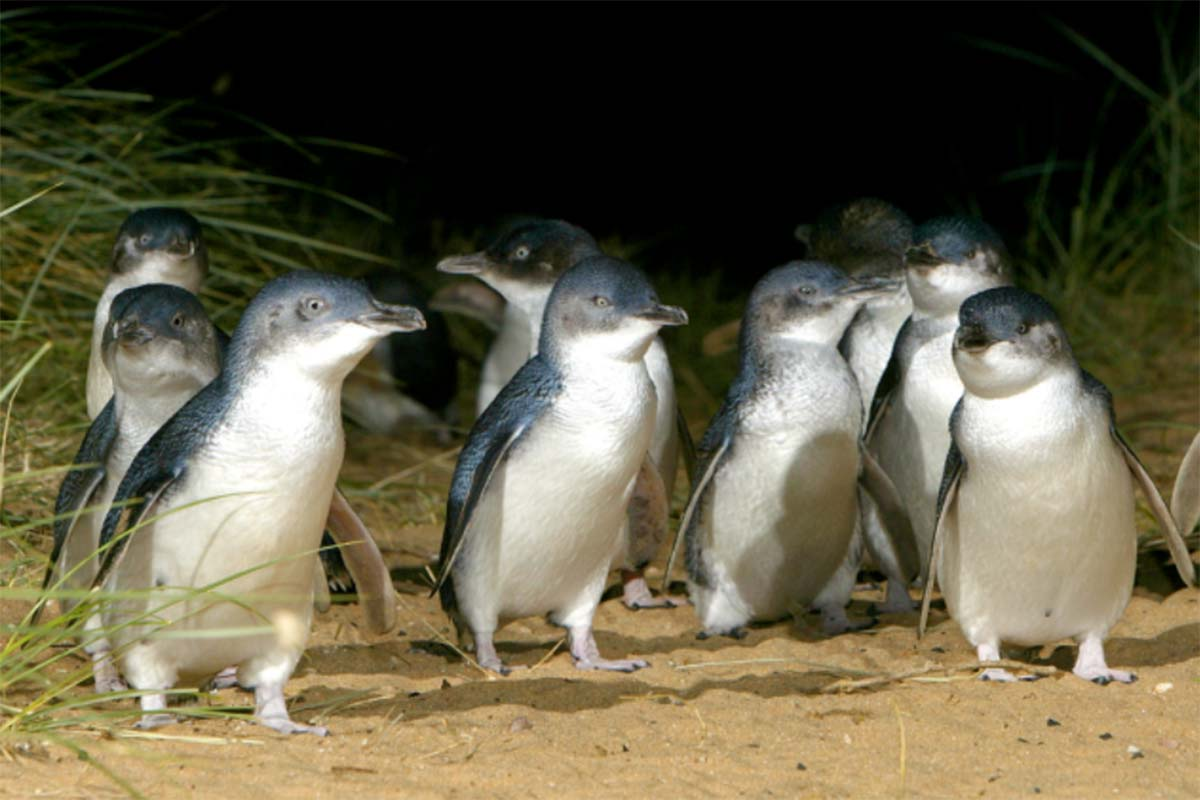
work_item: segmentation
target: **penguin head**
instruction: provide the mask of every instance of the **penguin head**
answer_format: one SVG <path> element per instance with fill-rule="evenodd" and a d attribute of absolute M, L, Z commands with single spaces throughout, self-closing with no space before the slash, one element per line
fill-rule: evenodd
<path fill-rule="evenodd" d="M 220 370 L 220 352 L 216 331 L 199 301 L 193 294 L 177 286 L 165 284 L 146 284 L 122 291 L 111 302 L 109 320 L 102 339 L 103 360 L 120 392 L 142 397 L 152 396 L 158 392 L 197 391 L 213 379 Z"/>
<path fill-rule="evenodd" d="M 637 267 L 615 258 L 600 255 L 586 258 L 566 271 L 554 286 L 545 309 L 539 349 L 548 359 L 561 361 L 566 358 L 597 356 L 627 361 L 639 361 L 662 326 L 687 324 L 688 318 L 684 309 L 661 304 L 651 283 Z"/>
<path fill-rule="evenodd" d="M 437 269 L 443 273 L 474 275 L 501 294 L 509 302 L 540 313 L 542 304 L 557 280 L 566 270 L 587 256 L 600 254 L 599 246 L 587 231 L 560 220 L 536 220 L 520 223 L 510 228 L 485 250 L 473 254 L 446 258 L 438 263 Z"/>
<path fill-rule="evenodd" d="M 298 270 L 278 277 L 267 283 L 249 304 L 233 335 L 229 353 L 230 373 L 240 376 L 250 371 L 282 370 L 301 373 L 320 381 L 341 381 L 380 339 L 392 333 L 425 329 L 425 321 L 419 310 L 410 306 L 383 303 L 374 298 L 363 281 L 320 272 Z"/>
<path fill-rule="evenodd" d="M 916 309 L 932 315 L 954 314 L 965 299 L 975 293 L 1008 283 L 1009 257 L 1003 242 L 995 231 L 980 220 L 968 217 L 945 217 L 932 220 L 918 227 L 914 233 L 913 246 L 908 249 L 906 279 Z"/>
<path fill-rule="evenodd" d="M 860 198 L 825 209 L 814 223 L 797 227 L 796 236 L 807 245 L 807 258 L 834 264 L 854 275 L 864 274 L 896 276 L 903 276 L 906 252 L 912 243 L 913 223 L 905 213 L 888 202 L 875 198 Z"/>
<path fill-rule="evenodd" d="M 189 213 L 180 209 L 161 207 L 154 207 L 133 212 L 121 225 L 114 245 L 111 264 L 112 273 L 120 275 L 147 272 L 149 278 L 168 279 L 197 291 L 208 271 L 207 253 L 199 222 Z"/>
<path fill-rule="evenodd" d="M 753 349 L 757 343 L 765 340 L 800 341 L 836 345 L 859 308 L 867 299 L 895 290 L 898 282 L 874 277 L 850 278 L 840 269 L 824 262 L 812 261 L 794 261 L 770 271 L 757 283 L 750 296 L 741 333 L 743 353 Z"/>
<path fill-rule="evenodd" d="M 1067 337 L 1055 312 L 1048 302 L 1039 295 L 1013 287 L 998 287 L 973 295 L 962 304 L 959 313 L 959 325 L 953 342 L 953 360 L 966 389 L 973 394 L 984 397 L 1004 397 L 1024 390 L 1064 367 L 1074 369 L 1075 363 Z"/>

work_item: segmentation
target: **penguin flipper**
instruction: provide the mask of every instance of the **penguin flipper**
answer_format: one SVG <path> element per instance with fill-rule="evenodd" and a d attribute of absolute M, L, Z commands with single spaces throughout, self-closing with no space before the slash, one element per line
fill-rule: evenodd
<path fill-rule="evenodd" d="M 676 409 L 676 425 L 680 448 L 683 458 L 685 470 L 689 483 L 694 480 L 697 459 L 696 446 L 689 429 L 681 408 L 677 404 Z"/>
<path fill-rule="evenodd" d="M 1135 453 L 1114 426 L 1110 429 L 1114 439 L 1119 446 L 1128 468 L 1144 494 L 1163 534 L 1172 559 L 1181 578 L 1186 586 L 1195 586 L 1195 567 L 1191 559 L 1185 542 L 1171 514 L 1168 510 L 1156 486 Z"/>
<path fill-rule="evenodd" d="M 862 462 L 862 471 L 860 483 L 873 499 L 883 522 L 883 532 L 887 535 L 881 542 L 865 530 L 869 527 L 874 533 L 874 527 L 864 526 L 864 540 L 874 559 L 881 564 L 890 561 L 898 565 L 904 578 L 911 581 L 920 571 L 920 559 L 912 524 L 899 493 L 891 479 L 865 447 L 860 447 Z"/>
<path fill-rule="evenodd" d="M 948 516 L 957 498 L 957 493 L 962 477 L 966 470 L 967 464 L 956 444 L 955 433 L 963 402 L 960 398 L 953 411 L 950 420 L 951 442 L 944 466 L 943 477 L 939 488 L 935 528 L 930 546 L 928 569 L 922 596 L 920 616 L 918 626 L 918 640 L 924 636 L 936 577 L 937 566 L 940 560 L 943 543 L 943 530 Z"/>
<path fill-rule="evenodd" d="M 1193 440 L 1180 466 L 1173 489 L 1170 508 L 1180 533 L 1185 536 L 1191 533 L 1200 519 L 1200 433 Z"/>
<path fill-rule="evenodd" d="M 898 331 L 888 363 L 881 377 L 872 400 L 868 421 L 863 437 L 863 442 L 869 442 L 878 426 L 889 408 L 891 396 L 901 383 L 902 377 L 900 363 L 900 357 L 903 342 L 907 337 L 911 329 L 912 318 L 910 314 Z"/>
<path fill-rule="evenodd" d="M 1104 404 L 1108 412 L 1110 434 L 1120 450 L 1128 468 L 1146 498 L 1163 534 L 1172 559 L 1183 582 L 1190 587 L 1195 585 L 1195 567 L 1191 560 L 1187 547 L 1173 517 L 1167 508 L 1156 486 L 1133 450 L 1117 429 L 1111 394 L 1102 382 L 1086 371 L 1082 371 L 1082 375 L 1085 391 Z"/>
<path fill-rule="evenodd" d="M 662 593 L 667 594 L 671 575 L 681 539 L 687 541 L 687 554 L 686 559 L 691 574 L 691 567 L 697 561 L 694 557 L 699 545 L 693 541 L 696 535 L 694 531 L 697 509 L 705 499 L 712 481 L 732 441 L 732 427 L 729 427 L 716 445 L 715 449 L 704 452 L 697 465 L 698 480 L 694 480 L 691 492 L 670 551 L 662 585 Z"/>
<path fill-rule="evenodd" d="M 72 469 L 64 477 L 55 504 L 55 520 L 53 524 L 53 544 L 41 589 L 44 594 L 52 582 L 57 563 L 82 512 L 86 509 L 106 475 L 106 460 L 117 433 L 115 421 L 115 401 L 111 398 L 90 426 L 74 460 Z M 41 597 L 33 610 L 32 622 L 36 623 L 46 599 Z"/>
<path fill-rule="evenodd" d="M 448 496 L 446 519 L 439 557 L 439 574 L 430 597 L 442 590 L 451 574 L 454 563 L 460 553 L 470 520 L 492 477 L 512 447 L 532 426 L 561 390 L 558 373 L 542 358 L 535 356 L 524 364 L 478 418 L 458 459 Z"/>
<path fill-rule="evenodd" d="M 338 545 L 346 567 L 354 581 L 368 629 L 375 634 L 382 634 L 394 627 L 396 620 L 396 609 L 390 573 L 370 532 L 340 491 L 335 489 L 327 518 L 327 530 Z"/>
<path fill-rule="evenodd" d="M 156 472 L 144 477 L 133 471 L 140 459 L 140 452 L 121 484 L 106 516 L 100 537 L 99 548 L 103 553 L 101 565 L 91 587 L 99 588 L 119 563 L 131 534 L 149 518 L 158 502 L 164 494 L 186 471 L 182 464 L 165 472 Z M 125 535 L 116 539 L 117 529 L 127 506 L 130 510 L 130 518 L 125 528 Z"/>

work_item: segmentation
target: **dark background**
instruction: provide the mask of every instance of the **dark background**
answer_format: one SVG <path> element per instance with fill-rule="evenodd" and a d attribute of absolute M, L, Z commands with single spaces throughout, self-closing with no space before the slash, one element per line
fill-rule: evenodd
<path fill-rule="evenodd" d="M 1152 86 L 1163 76 L 1159 24 L 1169 30 L 1176 56 L 1195 52 L 1198 4 L 804 5 L 765 4 L 441 5 L 242 3 L 129 6 L 130 20 L 89 47 L 97 59 L 118 54 L 148 40 L 142 24 L 182 29 L 183 35 L 105 77 L 98 85 L 201 100 L 250 115 L 290 134 L 328 137 L 382 146 L 403 156 L 398 162 L 327 154 L 315 179 L 388 210 L 399 221 L 394 234 L 416 255 L 431 249 L 433 220 L 467 234 L 517 212 L 564 217 L 602 236 L 646 243 L 643 267 L 681 264 L 752 277 L 799 253 L 791 230 L 832 202 L 868 194 L 890 199 L 919 221 L 949 211 L 975 211 L 999 228 L 1016 250 L 1029 221 L 1026 205 L 1037 181 L 1008 174 L 1054 154 L 1068 172 L 1095 147 L 1101 165 L 1112 162 L 1145 122 L 1145 104 L 1130 90 L 1113 93 L 1114 75 L 1063 32 L 1072 29 Z M 314 180 L 312 167 L 282 145 L 271 145 L 252 155 L 272 168 Z M 221 124 L 245 130 L 241 122 L 218 115 Z"/>

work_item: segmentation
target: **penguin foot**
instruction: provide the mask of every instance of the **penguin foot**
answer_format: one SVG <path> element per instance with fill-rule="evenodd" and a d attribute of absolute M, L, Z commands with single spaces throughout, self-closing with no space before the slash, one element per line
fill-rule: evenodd
<path fill-rule="evenodd" d="M 473 632 L 475 647 L 476 662 L 482 667 L 503 676 L 508 676 L 512 671 L 528 668 L 524 666 L 510 666 L 503 663 L 496 652 L 491 633 L 485 634 Z"/>
<path fill-rule="evenodd" d="M 870 628 L 877 624 L 877 620 L 872 618 L 864 620 L 852 620 L 847 616 L 845 608 L 839 605 L 819 609 L 822 616 L 822 631 L 829 636 Z"/>
<path fill-rule="evenodd" d="M 706 640 L 718 636 L 722 636 L 737 640 L 741 640 L 747 638 L 748 632 L 744 627 L 739 626 L 728 630 L 722 631 L 718 631 L 702 630 L 695 635 L 698 640 Z"/>
<path fill-rule="evenodd" d="M 281 684 L 270 683 L 255 687 L 256 706 L 254 718 L 257 723 L 282 733 L 290 734 L 297 733 L 310 733 L 322 737 L 328 735 L 328 729 L 323 726 L 308 725 L 292 721 L 288 714 Z"/>
<path fill-rule="evenodd" d="M 631 610 L 635 610 L 655 608 L 676 608 L 681 604 L 674 599 L 664 596 L 654 597 L 645 579 L 640 572 L 632 573 L 635 577 L 624 580 L 622 603 Z M 623 569 L 621 577 L 625 578 L 625 573 Z"/>
<path fill-rule="evenodd" d="M 637 659 L 613 660 L 604 659 L 600 655 L 590 625 L 569 627 L 570 650 L 576 668 L 582 670 L 604 670 L 626 672 L 631 672 L 650 666 L 648 661 Z"/>
<path fill-rule="evenodd" d="M 238 686 L 237 671 L 237 666 L 230 666 L 220 671 L 210 682 L 210 687 L 211 691 L 215 691 Z"/>
<path fill-rule="evenodd" d="M 177 722 L 175 715 L 163 713 L 153 713 L 163 711 L 167 706 L 165 694 L 145 694 L 140 699 L 140 705 L 143 715 L 134 727 L 144 730 L 153 729 Z"/>
<path fill-rule="evenodd" d="M 1113 681 L 1124 683 L 1131 683 L 1137 680 L 1136 674 L 1130 672 L 1110 669 L 1107 666 L 1103 650 L 1102 638 L 1098 636 L 1087 636 L 1080 642 L 1078 656 L 1072 671 L 1075 675 L 1103 686 Z"/>
<path fill-rule="evenodd" d="M 1018 678 L 1011 673 L 1004 669 L 998 668 L 989 668 L 983 670 L 979 676 L 979 680 L 983 681 L 1009 683 L 1017 682 Z"/>
<path fill-rule="evenodd" d="M 93 667 L 94 689 L 97 694 L 121 691 L 126 691 L 129 687 L 121 677 L 111 658 L 110 652 L 93 654 Z"/>
<path fill-rule="evenodd" d="M 174 715 L 168 714 L 148 714 L 143 716 L 134 725 L 135 728 L 142 730 L 149 730 L 176 723 L 177 719 Z"/>
<path fill-rule="evenodd" d="M 917 605 L 910 596 L 906 587 L 898 581 L 888 579 L 884 602 L 873 609 L 879 614 L 894 614 L 911 613 L 917 609 Z"/>

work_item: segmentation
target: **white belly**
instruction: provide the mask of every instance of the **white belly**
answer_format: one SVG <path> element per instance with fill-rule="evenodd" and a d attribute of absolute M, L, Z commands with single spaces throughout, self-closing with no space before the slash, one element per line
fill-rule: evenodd
<path fill-rule="evenodd" d="M 846 333 L 846 358 L 859 385 L 864 408 L 869 410 L 880 379 L 889 361 L 895 339 L 904 322 L 912 311 L 912 303 L 906 291 L 902 291 L 897 298 L 887 298 L 887 302 L 872 303 L 865 307 Z"/>
<path fill-rule="evenodd" d="M 996 407 L 1012 426 L 1005 432 L 1002 420 L 990 427 L 992 437 L 972 436 L 965 439 L 968 468 L 958 490 L 957 511 L 946 531 L 938 578 L 949 609 L 973 645 L 993 638 L 1019 645 L 1037 645 L 1091 633 L 1103 636 L 1121 615 L 1131 594 L 1136 564 L 1136 540 L 1132 478 L 1099 413 L 1044 431 L 1038 438 L 1019 438 L 1020 415 Z"/>
<path fill-rule="evenodd" d="M 501 327 L 486 356 L 482 368 L 476 406 L 477 416 L 483 412 L 500 391 L 531 356 L 537 344 L 531 340 L 529 321 L 513 303 L 506 305 L 505 315 Z"/>
<path fill-rule="evenodd" d="M 581 609 L 595 609 L 607 571 L 621 544 L 621 530 L 634 478 L 647 453 L 654 416 L 653 393 L 644 368 L 636 388 L 616 387 L 610 398 L 594 397 L 595 387 L 565 391 L 498 468 L 470 522 L 454 583 L 460 609 L 475 630 L 494 630 L 497 622 L 550 612 L 560 621 Z"/>
<path fill-rule="evenodd" d="M 871 449 L 897 488 L 910 515 L 922 565 L 926 564 L 935 521 L 936 500 L 950 443 L 949 419 L 955 405 L 963 392 L 962 383 L 953 365 L 951 347 L 952 331 L 928 342 L 915 353 L 902 385 L 896 391 L 889 410 L 872 439 Z"/>

